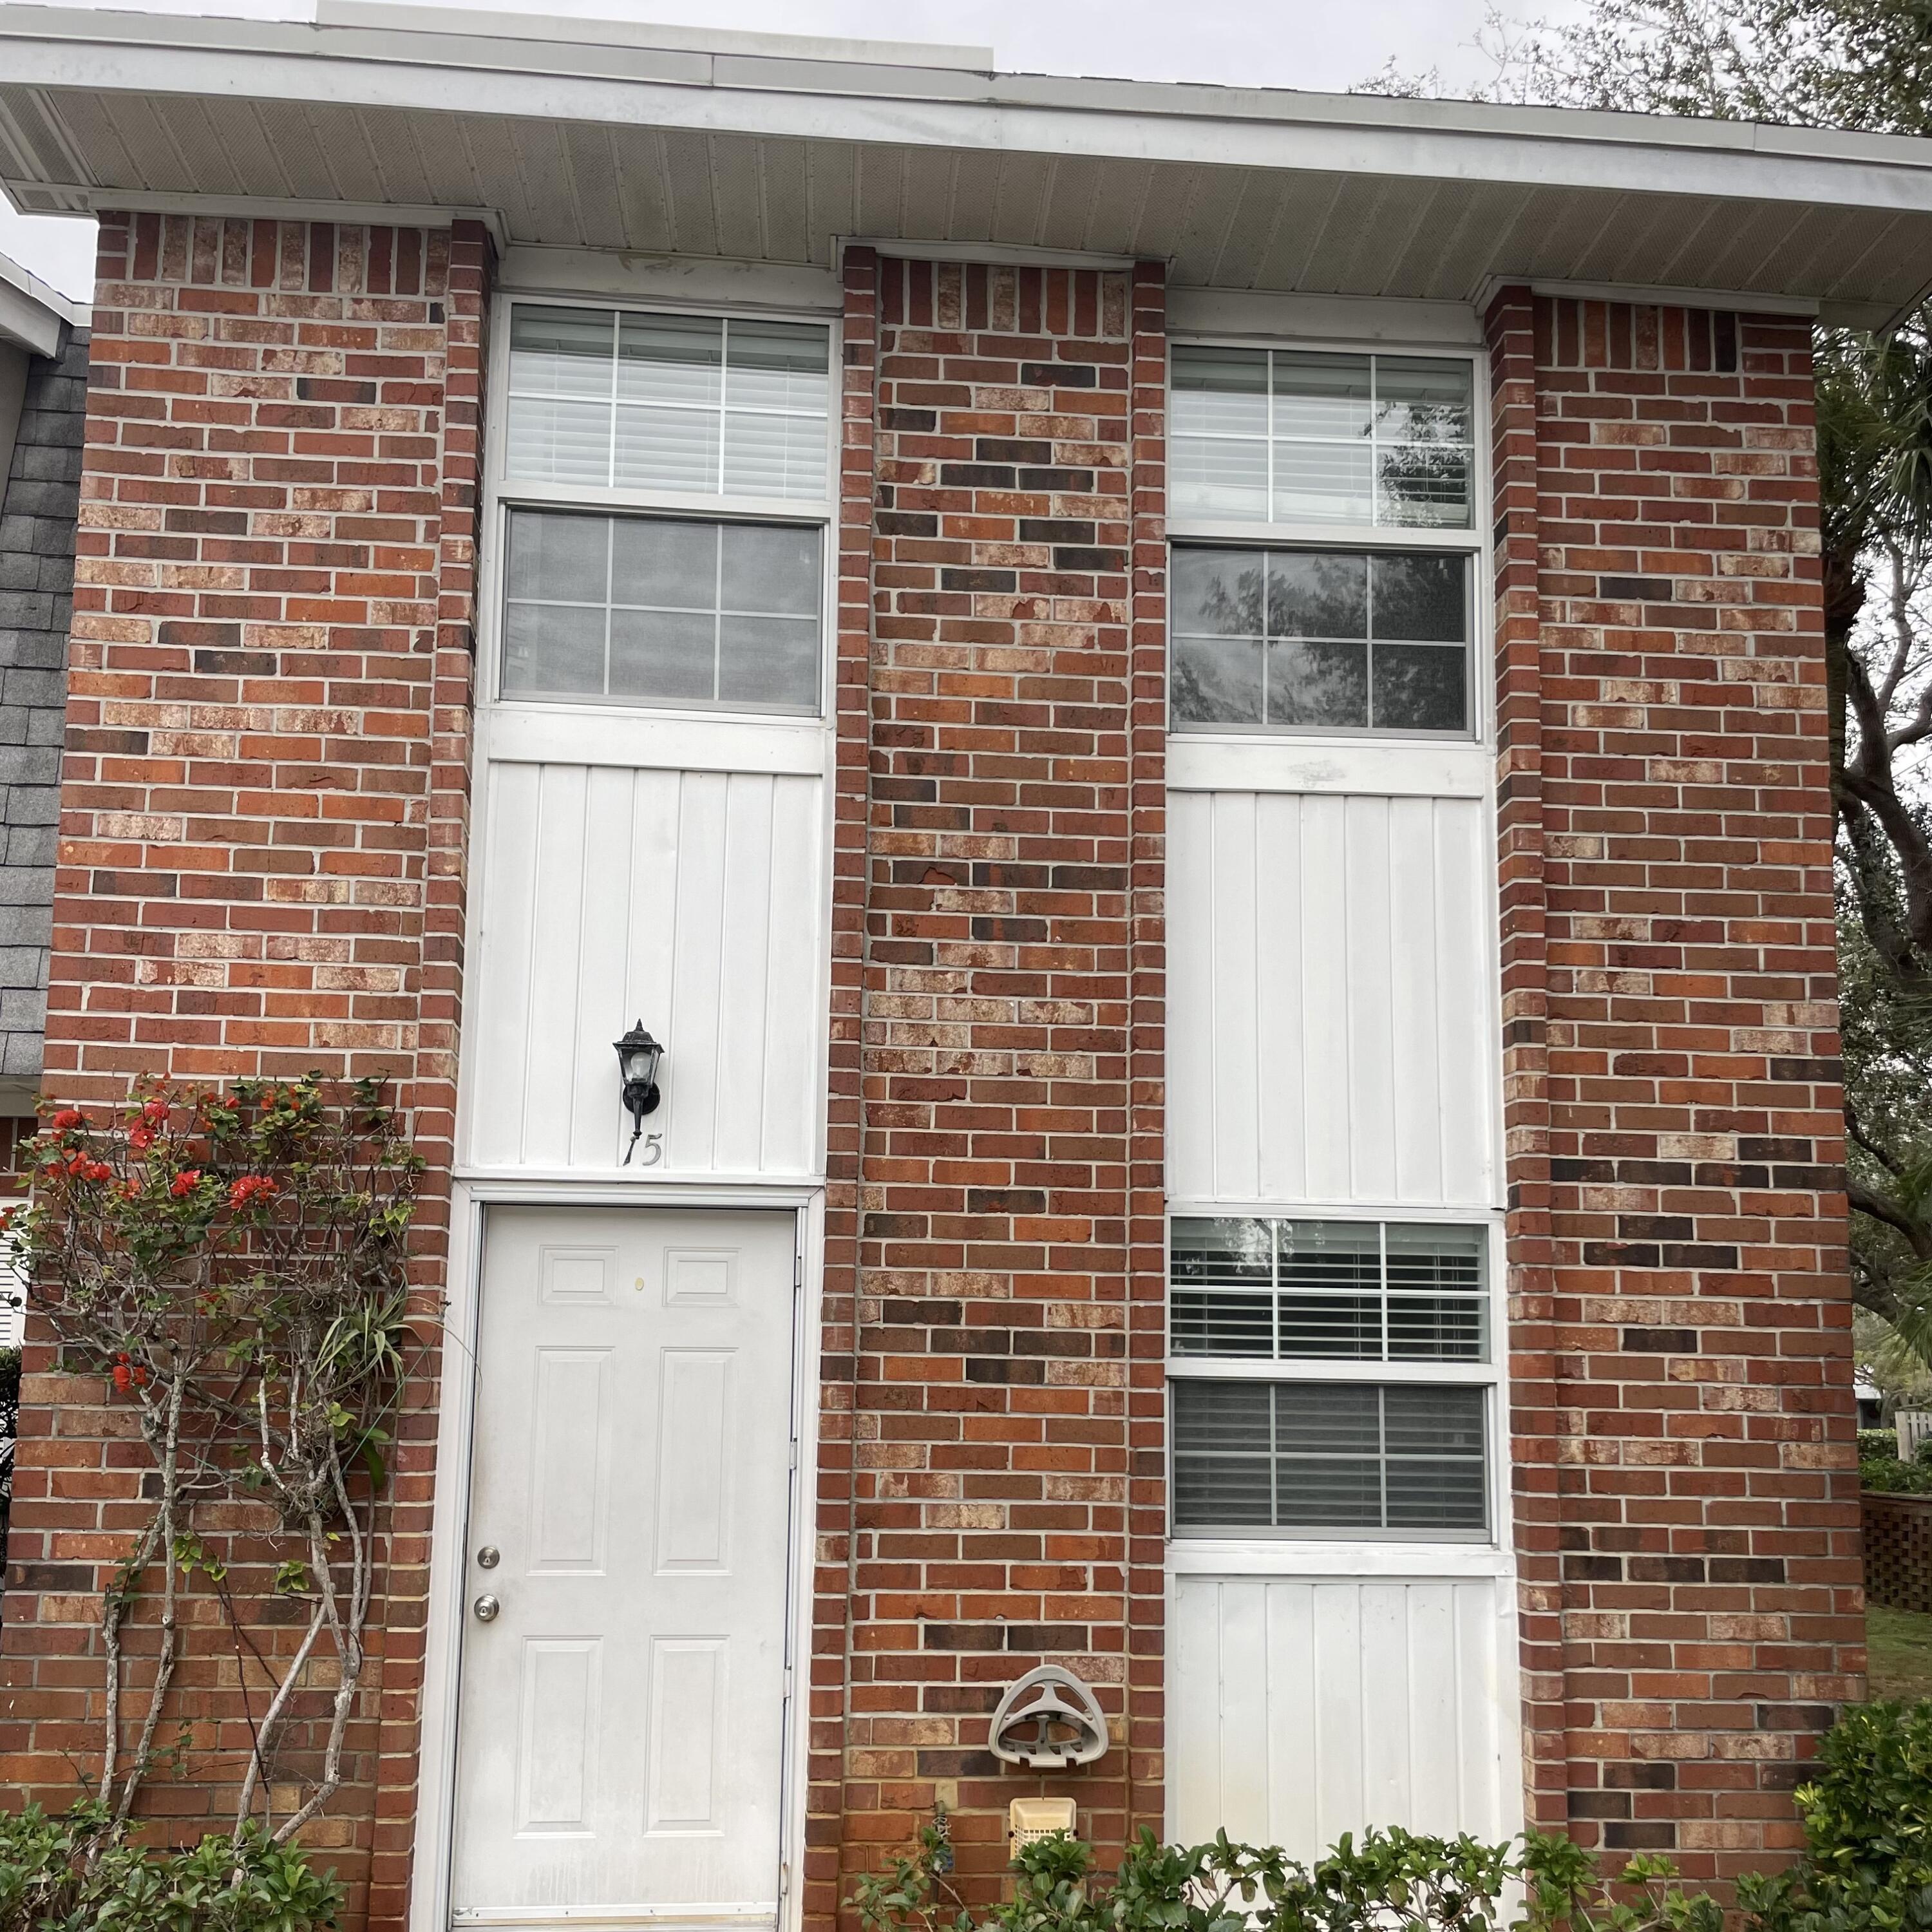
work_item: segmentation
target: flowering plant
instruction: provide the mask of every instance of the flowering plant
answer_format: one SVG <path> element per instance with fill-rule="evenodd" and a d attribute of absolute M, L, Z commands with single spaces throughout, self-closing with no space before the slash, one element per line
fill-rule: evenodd
<path fill-rule="evenodd" d="M 124 1824 L 151 1766 L 181 1650 L 184 1597 L 200 1575 L 254 1664 L 241 1682 L 271 1678 L 264 1708 L 247 1709 L 249 1748 L 238 1772 L 234 1844 L 255 1830 L 285 1843 L 326 1804 L 340 1781 L 344 1740 L 364 1672 L 364 1635 L 374 1574 L 374 1516 L 396 1411 L 430 1306 L 410 1293 L 406 1250 L 420 1160 L 380 1080 L 336 1086 L 314 1076 L 201 1090 L 143 1082 L 121 1107 L 53 1108 L 28 1148 L 32 1204 L 0 1217 L 29 1290 L 70 1372 L 95 1374 L 134 1408 L 152 1466 L 151 1508 L 104 1596 L 100 1631 L 107 1678 L 98 1798 Z M 293 1652 L 274 1656 L 251 1634 L 224 1562 L 203 1537 L 254 1527 L 275 1547 L 271 1592 L 302 1624 Z M 271 1793 L 292 1789 L 298 1795 L 273 1816 Z"/>

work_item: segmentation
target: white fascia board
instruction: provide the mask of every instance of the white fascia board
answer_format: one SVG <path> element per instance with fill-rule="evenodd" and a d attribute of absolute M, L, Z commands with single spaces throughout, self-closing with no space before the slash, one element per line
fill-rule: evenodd
<path fill-rule="evenodd" d="M 0 338 L 44 358 L 58 353 L 62 327 L 85 323 L 86 314 L 40 279 L 4 255 L 0 255 Z"/>
<path fill-rule="evenodd" d="M 100 91 L 311 100 L 861 143 L 1733 198 L 1902 211 L 1932 209 L 1932 142 L 1642 116 L 1024 76 L 982 77 L 963 71 L 483 38 L 478 36 L 0 5 L 0 62 L 14 84 Z"/>

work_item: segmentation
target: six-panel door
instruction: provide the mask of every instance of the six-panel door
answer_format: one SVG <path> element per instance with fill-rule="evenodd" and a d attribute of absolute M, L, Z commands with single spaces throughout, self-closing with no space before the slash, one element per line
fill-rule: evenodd
<path fill-rule="evenodd" d="M 782 1213 L 517 1208 L 491 1210 L 486 1222 L 462 1664 L 453 1900 L 459 1923 L 612 1922 L 635 1907 L 655 1921 L 776 1916 L 784 1716 L 784 1622 L 790 1487 L 794 1218 Z"/>

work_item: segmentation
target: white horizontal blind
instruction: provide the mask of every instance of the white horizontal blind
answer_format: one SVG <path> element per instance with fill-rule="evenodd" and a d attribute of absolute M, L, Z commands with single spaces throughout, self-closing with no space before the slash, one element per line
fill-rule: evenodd
<path fill-rule="evenodd" d="M 830 334 L 824 326 L 518 303 L 512 310 L 505 472 L 510 479 L 624 489 L 822 500 L 826 494 Z"/>
<path fill-rule="evenodd" d="M 1173 514 L 1245 521 L 1470 528 L 1474 453 L 1472 362 L 1466 358 L 1408 356 L 1179 344 L 1171 352 L 1169 508 Z"/>

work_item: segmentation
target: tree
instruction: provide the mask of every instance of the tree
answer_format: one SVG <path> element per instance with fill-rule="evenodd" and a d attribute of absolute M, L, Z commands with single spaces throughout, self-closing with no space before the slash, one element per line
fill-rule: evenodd
<path fill-rule="evenodd" d="M 1816 356 L 1828 702 L 1830 714 L 1855 1292 L 1862 1305 L 1886 1317 L 1922 1360 L 1932 1360 L 1932 314 L 1923 309 L 1886 337 L 1821 330 Z M 1477 42 L 1493 69 L 1475 98 L 1924 135 L 1932 133 L 1932 8 L 1925 0 L 1593 0 L 1580 20 L 1514 23 L 1493 7 Z M 1392 62 L 1365 90 L 1412 95 L 1441 92 L 1440 74 L 1404 76 Z"/>

